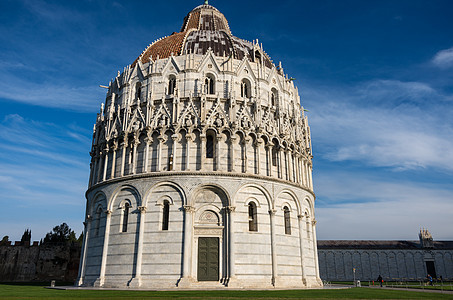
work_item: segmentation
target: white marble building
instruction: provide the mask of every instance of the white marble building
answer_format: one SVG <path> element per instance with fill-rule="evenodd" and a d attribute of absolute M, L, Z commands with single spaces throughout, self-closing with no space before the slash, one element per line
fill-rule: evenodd
<path fill-rule="evenodd" d="M 87 197 L 84 240 L 77 286 L 161 288 L 180 287 L 244 287 L 265 288 L 298 287 L 321 287 L 317 255 L 310 131 L 293 79 L 284 74 L 282 66 L 275 66 L 258 41 L 248 42 L 232 35 L 225 17 L 213 6 L 203 4 L 194 9 L 185 17 L 181 31 L 151 43 L 141 55 L 109 84 L 106 100 L 98 115 L 93 134 L 91 172 Z"/>

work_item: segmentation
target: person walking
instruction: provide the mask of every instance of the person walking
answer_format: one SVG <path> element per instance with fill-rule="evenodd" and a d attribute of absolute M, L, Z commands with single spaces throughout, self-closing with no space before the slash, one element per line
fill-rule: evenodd
<path fill-rule="evenodd" d="M 377 279 L 377 280 L 380 284 L 380 287 L 384 286 L 383 285 L 383 279 L 380 274 Z"/>
<path fill-rule="evenodd" d="M 428 277 L 429 285 L 431 285 L 432 287 L 433 283 L 433 277 L 429 274 L 426 276 Z"/>

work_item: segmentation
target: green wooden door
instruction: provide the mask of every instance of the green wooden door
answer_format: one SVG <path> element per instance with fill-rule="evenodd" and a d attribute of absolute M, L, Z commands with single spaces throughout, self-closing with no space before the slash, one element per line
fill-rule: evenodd
<path fill-rule="evenodd" d="M 198 281 L 219 281 L 219 238 L 215 237 L 199 237 L 198 240 Z"/>

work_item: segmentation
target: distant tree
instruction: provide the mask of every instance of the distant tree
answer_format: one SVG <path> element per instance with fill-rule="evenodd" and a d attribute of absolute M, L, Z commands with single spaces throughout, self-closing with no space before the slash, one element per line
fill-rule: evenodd
<path fill-rule="evenodd" d="M 75 233 L 66 223 L 62 223 L 61 225 L 55 226 L 51 232 L 47 233 L 43 241 L 44 244 L 49 243 L 71 243 L 77 241 Z"/>
<path fill-rule="evenodd" d="M 83 243 L 83 231 L 82 231 L 77 240 L 78 243 L 81 247 Z"/>
<path fill-rule="evenodd" d="M 9 236 L 4 236 L 0 242 L 0 245 L 4 245 L 8 243 L 9 239 Z"/>
<path fill-rule="evenodd" d="M 27 229 L 24 232 L 23 236 L 22 234 L 21 242 L 24 246 L 26 244 L 30 245 L 31 239 L 31 230 Z"/>

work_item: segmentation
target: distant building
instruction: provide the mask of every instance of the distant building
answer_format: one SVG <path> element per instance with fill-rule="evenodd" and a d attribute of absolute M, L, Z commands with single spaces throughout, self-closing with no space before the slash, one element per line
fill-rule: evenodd
<path fill-rule="evenodd" d="M 285 74 L 281 65 L 275 65 L 258 41 L 249 42 L 233 36 L 225 16 L 208 3 L 194 8 L 184 19 L 181 30 L 150 44 L 141 55 L 109 84 L 105 104 L 98 115 L 93 136 L 91 170 L 87 199 L 84 242 L 77 286 L 166 288 L 173 287 L 208 287 L 301 288 L 322 286 L 318 270 L 317 257 L 310 129 L 294 81 Z"/>
<path fill-rule="evenodd" d="M 318 240 L 318 251 L 320 275 L 323 280 L 336 281 L 351 281 L 354 277 L 353 269 L 355 269 L 355 278 L 361 280 L 376 280 L 380 274 L 385 280 L 424 280 L 428 274 L 435 278 L 453 279 L 453 241 L 434 241 L 428 230 L 422 229 L 419 234 L 419 241 L 382 241 L 378 240 L 372 241 L 360 240 Z"/>

